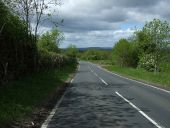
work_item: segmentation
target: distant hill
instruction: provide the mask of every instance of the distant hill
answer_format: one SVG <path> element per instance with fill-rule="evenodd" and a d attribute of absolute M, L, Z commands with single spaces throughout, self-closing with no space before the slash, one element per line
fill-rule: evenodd
<path fill-rule="evenodd" d="M 88 47 L 86 48 L 78 48 L 80 52 L 81 51 L 92 50 L 94 49 L 95 50 L 100 50 L 111 51 L 112 49 L 112 47 Z"/>

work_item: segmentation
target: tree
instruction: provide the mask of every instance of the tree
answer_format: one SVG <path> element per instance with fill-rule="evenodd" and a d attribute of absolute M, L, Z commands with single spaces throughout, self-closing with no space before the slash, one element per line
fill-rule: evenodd
<path fill-rule="evenodd" d="M 130 45 L 128 41 L 125 39 L 120 39 L 118 43 L 114 46 L 113 51 L 117 64 L 118 64 L 122 67 L 127 65 L 127 63 L 128 59 L 127 61 L 129 54 L 129 49 Z"/>
<path fill-rule="evenodd" d="M 72 58 L 76 58 L 78 53 L 78 50 L 75 45 L 70 44 L 66 50 L 66 54 L 67 56 Z"/>
<path fill-rule="evenodd" d="M 50 1 L 42 0 L 3 0 L 5 4 L 9 6 L 7 7 L 11 7 L 11 8 L 15 14 L 19 16 L 23 21 L 25 21 L 27 29 L 27 32 L 29 35 L 33 33 L 31 32 L 34 32 L 35 42 L 37 39 L 37 35 L 39 24 L 47 18 L 47 16 L 51 16 L 51 13 L 53 12 L 49 11 L 53 9 L 49 8 L 52 6 L 50 5 L 60 5 L 60 4 L 59 0 L 48 0 Z M 52 10 L 55 11 L 55 10 L 56 9 Z M 49 13 L 46 13 L 47 12 Z"/>
<path fill-rule="evenodd" d="M 120 39 L 118 43 L 114 46 L 113 51 L 113 57 L 118 65 L 122 66 L 120 67 L 129 66 L 136 67 L 138 59 L 136 52 L 135 48 L 136 50 L 136 48 L 134 43 L 127 41 L 129 40 L 124 39 Z"/>
<path fill-rule="evenodd" d="M 141 31 L 137 31 L 136 34 L 139 46 L 140 52 L 141 52 L 141 56 L 144 56 L 150 54 L 149 56 L 153 56 L 152 59 L 154 58 L 154 70 L 155 72 L 159 71 L 161 59 L 162 58 L 164 49 L 166 49 L 170 41 L 170 27 L 168 23 L 169 22 L 158 20 L 160 19 L 154 19 L 153 21 L 147 22 Z M 145 57 L 140 57 L 143 58 L 147 58 Z"/>
<path fill-rule="evenodd" d="M 33 64 L 34 66 L 34 60 L 32 56 L 33 56 L 37 53 L 36 44 L 32 41 L 33 35 L 29 35 L 27 34 L 27 30 L 25 22 L 21 20 L 18 16 L 13 14 L 9 8 L 0 0 L 0 18 L 1 16 L 0 25 L 1 30 L 0 33 L 0 59 L 0 81 L 6 81 L 4 80 L 10 78 L 12 79 L 25 72 L 32 72 L 34 69 Z"/>
<path fill-rule="evenodd" d="M 53 29 L 52 31 L 48 32 L 47 32 L 41 36 L 38 42 L 38 48 L 41 49 L 47 50 L 49 52 L 54 52 L 58 53 L 59 51 L 59 47 L 58 49 L 60 41 L 64 38 L 62 33 L 57 29 Z"/>
<path fill-rule="evenodd" d="M 0 0 L 0 13 L 1 11 L 0 16 L 1 17 L 0 24 L 0 35 L 1 37 L 1 33 L 2 33 L 5 26 L 6 25 L 5 20 L 7 20 L 7 15 L 9 14 L 9 10 L 8 9 L 2 1 Z"/>
<path fill-rule="evenodd" d="M 38 28 L 41 22 L 49 18 L 47 17 L 52 15 L 52 11 L 55 11 L 56 8 L 52 9 L 52 5 L 58 5 L 60 4 L 59 0 L 2 0 L 8 7 L 9 8 L 10 8 L 15 16 L 18 16 L 21 20 L 25 22 L 27 36 L 24 38 L 30 38 L 31 35 L 32 42 L 37 43 L 38 32 Z M 38 52 L 35 52 L 35 53 L 32 58 L 34 58 L 34 69 L 36 69 L 38 65 Z M 36 46 L 37 48 L 36 44 L 34 49 L 37 49 Z M 35 36 L 32 36 L 33 35 Z"/>

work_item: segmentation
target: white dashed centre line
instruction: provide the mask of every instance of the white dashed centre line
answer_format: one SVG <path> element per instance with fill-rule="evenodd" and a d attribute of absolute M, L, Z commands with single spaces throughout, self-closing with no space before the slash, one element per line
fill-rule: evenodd
<path fill-rule="evenodd" d="M 106 85 L 108 85 L 108 83 L 106 83 L 103 79 L 99 77 L 100 80 Z"/>
<path fill-rule="evenodd" d="M 106 85 L 108 85 L 108 83 L 106 82 L 95 73 L 90 67 L 89 65 L 88 67 L 93 74 L 97 77 Z"/>
<path fill-rule="evenodd" d="M 99 77 L 95 72 L 94 75 L 97 75 L 95 76 Z"/>
<path fill-rule="evenodd" d="M 124 97 L 118 92 L 116 91 L 115 93 L 124 100 L 128 103 L 134 108 L 142 115 L 147 119 L 158 128 L 165 128 L 161 126 L 155 121 L 151 118 L 145 113 L 136 106 L 131 102 Z"/>

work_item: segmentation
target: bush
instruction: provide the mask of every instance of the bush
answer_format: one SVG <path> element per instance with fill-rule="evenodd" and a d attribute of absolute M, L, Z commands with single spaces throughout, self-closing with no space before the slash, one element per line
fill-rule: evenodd
<path fill-rule="evenodd" d="M 75 45 L 72 45 L 72 44 L 68 46 L 65 52 L 65 56 L 66 55 L 71 58 L 76 58 L 78 54 L 78 50 Z"/>
<path fill-rule="evenodd" d="M 142 68 L 148 71 L 154 71 L 156 62 L 156 59 L 153 54 L 144 54 L 140 59 L 138 66 L 138 68 Z"/>
<path fill-rule="evenodd" d="M 39 52 L 39 64 L 38 62 L 39 66 L 39 70 L 48 70 L 56 68 L 59 69 L 64 66 L 64 65 L 69 64 L 71 63 L 76 64 L 77 62 L 76 58 L 72 58 L 62 55 L 58 54 L 54 52 L 49 52 L 43 49 L 40 49 Z"/>

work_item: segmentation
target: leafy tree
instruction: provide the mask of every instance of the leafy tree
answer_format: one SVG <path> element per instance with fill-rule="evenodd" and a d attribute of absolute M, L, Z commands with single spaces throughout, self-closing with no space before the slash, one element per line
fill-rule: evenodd
<path fill-rule="evenodd" d="M 34 59 L 32 56 L 37 52 L 36 48 L 36 44 L 32 42 L 33 35 L 29 35 L 29 37 L 27 33 L 27 28 L 25 22 L 22 21 L 18 16 L 14 15 L 8 7 L 0 0 L 0 19 L 1 17 L 0 24 L 0 50 L 0 81 L 4 81 L 2 80 L 7 79 L 10 77 L 11 79 L 23 73 L 28 72 L 32 72 L 34 69 Z"/>
<path fill-rule="evenodd" d="M 160 66 L 160 62 L 162 61 L 163 52 L 165 48 L 166 49 L 170 41 L 170 27 L 168 23 L 169 22 L 158 20 L 160 19 L 154 19 L 153 21 L 147 22 L 141 31 L 137 31 L 136 34 L 137 39 L 138 41 L 140 53 L 141 57 L 139 58 L 149 58 L 147 57 L 142 57 L 145 56 L 147 54 L 152 54 L 152 58 L 156 59 L 154 61 L 154 70 L 155 72 L 159 71 Z"/>
<path fill-rule="evenodd" d="M 48 51 L 49 52 L 57 52 L 58 54 L 59 50 L 59 47 L 58 49 L 60 41 L 64 38 L 61 32 L 60 33 L 58 29 L 53 29 L 52 31 L 48 32 L 47 32 L 41 36 L 38 42 L 38 48 L 40 49 L 44 49 Z"/>
<path fill-rule="evenodd" d="M 128 41 L 125 39 L 120 39 L 118 43 L 114 46 L 113 51 L 117 64 L 118 64 L 122 67 L 127 65 L 127 63 L 128 59 L 127 61 L 129 54 L 129 49 L 130 45 Z"/>
<path fill-rule="evenodd" d="M 95 49 L 92 49 L 85 51 L 81 53 L 80 57 L 83 59 L 88 60 L 106 60 L 109 59 L 107 60 L 111 59 L 111 55 L 110 51 L 100 50 Z"/>
<path fill-rule="evenodd" d="M 76 58 L 78 54 L 78 50 L 75 45 L 70 44 L 66 50 L 66 53 L 65 53 L 68 57 L 75 58 Z"/>
<path fill-rule="evenodd" d="M 0 0 L 0 84 L 13 79 L 17 78 L 22 75 L 29 73 L 32 73 L 36 71 L 53 69 L 55 68 L 59 68 L 63 66 L 68 63 L 76 63 L 76 60 L 70 59 L 67 57 L 62 56 L 57 53 L 59 51 L 58 47 L 60 43 L 61 40 L 64 39 L 63 35 L 58 29 L 54 29 L 51 31 L 44 34 L 40 38 L 38 44 L 38 48 L 40 49 L 37 49 L 37 43 L 35 43 L 35 35 L 28 33 L 28 28 L 27 24 L 25 20 L 21 20 L 21 17 L 12 12 L 11 9 L 4 4 L 4 2 L 9 2 L 9 0 L 5 1 Z M 33 1 L 28 1 L 31 2 Z"/>
<path fill-rule="evenodd" d="M 114 46 L 113 51 L 113 58 L 115 59 L 116 63 L 122 67 L 127 66 L 131 66 L 136 67 L 138 59 L 136 52 L 136 48 L 134 43 L 132 43 L 125 39 L 120 39 L 118 43 Z"/>

